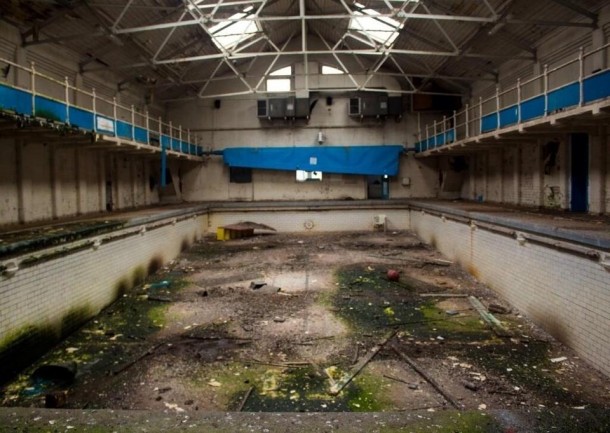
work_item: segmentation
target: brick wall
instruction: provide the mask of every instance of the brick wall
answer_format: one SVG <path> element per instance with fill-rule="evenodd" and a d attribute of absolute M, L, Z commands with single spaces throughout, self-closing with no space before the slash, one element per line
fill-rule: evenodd
<path fill-rule="evenodd" d="M 610 274 L 598 262 L 541 245 L 527 242 L 522 246 L 513 238 L 486 230 L 479 227 L 473 230 L 465 223 L 448 220 L 416 210 L 411 210 L 411 228 L 425 241 L 434 244 L 436 248 L 450 259 L 458 262 L 465 268 L 558 339 L 574 349 L 579 355 L 605 374 L 610 375 Z"/>
<path fill-rule="evenodd" d="M 96 314 L 115 300 L 122 290 L 129 288 L 154 266 L 155 261 L 167 262 L 177 256 L 184 244 L 191 244 L 205 232 L 207 224 L 207 215 L 178 220 L 172 225 L 172 220 L 158 221 L 153 224 L 142 234 L 137 227 L 99 236 L 103 243 L 96 249 L 90 246 L 28 267 L 22 266 L 12 277 L 0 276 L 0 362 L 1 368 L 0 381 L 18 367 L 13 364 L 18 362 L 23 349 L 37 348 L 39 352 L 47 348 L 64 334 Z M 40 257 L 50 251 L 38 251 L 34 254 Z M 69 248 L 77 244 L 65 244 L 61 248 Z M 120 235 L 127 235 L 117 240 L 109 239 Z M 24 260 L 25 256 L 7 262 Z"/>

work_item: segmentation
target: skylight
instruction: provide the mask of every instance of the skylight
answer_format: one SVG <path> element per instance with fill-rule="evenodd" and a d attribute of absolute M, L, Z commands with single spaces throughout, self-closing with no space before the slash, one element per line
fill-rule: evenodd
<path fill-rule="evenodd" d="M 214 43 L 219 49 L 230 50 L 243 41 L 251 37 L 261 30 L 259 26 L 258 22 L 252 20 L 234 21 L 250 16 L 253 10 L 253 6 L 249 6 L 239 13 L 230 16 L 226 21 L 216 24 L 208 29 L 212 35 L 212 39 Z"/>
<path fill-rule="evenodd" d="M 361 18 L 351 18 L 349 25 L 349 29 L 354 30 L 361 34 L 370 38 L 375 41 L 385 45 L 391 45 L 397 37 L 402 27 L 398 21 L 387 17 L 380 17 L 380 13 L 359 3 L 355 2 L 354 5 L 359 9 L 354 11 L 354 15 Z"/>
<path fill-rule="evenodd" d="M 331 66 L 323 65 L 321 71 L 323 75 L 338 75 L 346 73 L 342 70 Z"/>

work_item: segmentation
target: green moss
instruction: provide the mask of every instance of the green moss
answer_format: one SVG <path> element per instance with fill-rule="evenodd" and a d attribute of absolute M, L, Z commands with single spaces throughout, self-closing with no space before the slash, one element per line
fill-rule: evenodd
<path fill-rule="evenodd" d="M 227 395 L 234 394 L 229 397 L 229 408 L 234 409 L 238 408 L 242 401 L 243 397 L 250 387 L 255 387 L 244 407 L 244 411 L 283 412 L 318 412 L 359 411 L 366 412 L 383 410 L 388 404 L 381 390 L 380 384 L 384 379 L 363 373 L 356 377 L 338 396 L 329 395 L 330 383 L 328 377 L 313 367 L 287 369 L 258 366 L 251 368 L 240 367 L 234 365 L 229 375 L 215 372 L 215 378 L 222 384 L 222 388 L 226 387 L 229 392 L 221 391 Z"/>
<path fill-rule="evenodd" d="M 59 340 L 59 337 L 56 326 L 42 325 L 39 326 L 27 325 L 19 329 L 15 330 L 4 336 L 0 342 L 0 366 L 0 384 L 4 383 L 13 377 L 26 366 L 42 355 L 45 351 Z"/>
<path fill-rule="evenodd" d="M 132 280 L 134 285 L 141 285 L 145 280 L 147 276 L 147 274 L 146 270 L 143 266 L 139 266 L 134 269 L 132 276 Z"/>
<path fill-rule="evenodd" d="M 411 423 L 404 428 L 388 427 L 379 429 L 381 433 L 386 433 L 403 432 L 407 431 L 413 433 L 421 433 L 433 431 L 435 433 L 504 433 L 506 430 L 493 418 L 489 415 L 482 412 L 474 411 L 465 411 L 461 412 L 445 412 L 430 414 L 426 414 L 425 419 L 419 422 Z"/>
<path fill-rule="evenodd" d="M 385 332 L 389 326 L 403 322 L 408 322 L 421 319 L 421 313 L 410 306 L 416 300 L 411 286 L 394 282 L 388 281 L 383 271 L 364 265 L 354 265 L 341 268 L 337 271 L 336 276 L 338 287 L 336 291 L 319 296 L 318 302 L 323 305 L 328 304 L 336 313 L 352 330 L 369 334 L 379 334 Z"/>
<path fill-rule="evenodd" d="M 89 306 L 85 306 L 81 307 L 77 307 L 73 308 L 66 313 L 63 317 L 60 324 L 60 337 L 63 338 L 70 334 L 80 327 L 88 320 L 95 315 L 95 311 Z"/>
<path fill-rule="evenodd" d="M 442 335 L 445 338 L 464 340 L 486 340 L 493 337 L 492 331 L 483 323 L 478 315 L 472 314 L 466 315 L 448 316 L 446 312 L 439 308 L 432 302 L 424 302 L 418 307 L 422 314 L 423 319 L 427 321 L 424 326 L 417 328 L 414 332 L 415 336 L 425 337 Z"/>
<path fill-rule="evenodd" d="M 578 406 L 582 404 L 577 395 L 571 393 L 558 384 L 552 375 L 552 371 L 555 367 L 550 361 L 550 343 L 539 341 L 535 341 L 517 344 L 508 342 L 485 345 L 463 352 L 473 362 L 497 375 L 506 377 L 510 382 L 542 396 L 547 400 L 554 401 L 571 406 Z"/>

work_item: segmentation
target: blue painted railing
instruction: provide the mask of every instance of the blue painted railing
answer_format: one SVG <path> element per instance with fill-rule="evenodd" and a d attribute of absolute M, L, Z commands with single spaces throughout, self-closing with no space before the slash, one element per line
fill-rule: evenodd
<path fill-rule="evenodd" d="M 182 135 L 182 131 L 174 135 L 176 129 L 169 123 L 169 130 L 173 132 L 170 136 L 161 132 L 161 124 L 159 119 L 159 130 L 153 130 L 122 120 L 90 110 L 40 94 L 35 94 L 28 90 L 18 88 L 5 83 L 0 83 L 0 111 L 8 112 L 23 116 L 41 118 L 57 122 L 89 132 L 99 133 L 153 146 L 159 147 L 163 151 L 170 150 L 188 155 L 201 156 L 205 150 L 200 146 L 177 137 L 175 135 Z M 57 81 L 27 68 L 22 67 L 11 62 L 0 59 L 0 61 L 5 62 L 27 71 L 34 77 L 39 77 L 58 83 Z M 66 84 L 66 93 L 73 90 L 81 92 L 93 98 L 94 108 L 96 99 L 95 93 L 89 93 Z M 116 101 L 106 101 L 114 105 L 115 115 L 117 108 Z M 135 116 L 132 106 L 131 113 L 132 120 Z M 98 101 L 105 101 L 97 96 Z"/>
<path fill-rule="evenodd" d="M 480 100 L 479 104 L 472 109 L 467 106 L 466 110 L 459 113 L 454 113 L 452 117 L 425 127 L 425 133 L 420 133 L 420 139 L 415 145 L 416 152 L 422 152 L 444 146 L 460 140 L 477 137 L 477 135 L 499 130 L 521 123 L 544 117 L 559 111 L 564 111 L 594 103 L 603 99 L 610 97 L 610 68 L 594 73 L 587 77 L 582 76 L 574 81 L 546 91 L 526 100 L 521 100 L 522 83 L 518 82 L 517 86 L 497 94 L 485 101 Z M 584 55 L 582 51 L 577 59 L 572 60 L 550 71 L 546 67 L 543 75 L 530 79 L 528 83 L 543 79 L 544 84 L 548 89 L 548 77 L 550 72 L 554 72 L 574 63 L 578 62 L 582 72 L 585 57 L 609 48 L 610 44 Z M 500 97 L 512 91 L 517 93 L 519 102 L 500 108 Z M 489 104 L 494 101 L 497 109 L 484 114 L 483 107 L 485 103 Z M 480 112 L 478 117 L 469 119 L 473 112 Z M 446 124 L 450 123 L 451 127 L 447 129 Z"/>

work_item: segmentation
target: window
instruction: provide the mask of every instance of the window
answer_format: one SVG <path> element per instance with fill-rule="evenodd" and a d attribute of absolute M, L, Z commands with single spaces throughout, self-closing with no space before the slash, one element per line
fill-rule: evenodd
<path fill-rule="evenodd" d="M 229 167 L 229 174 L 230 180 L 229 178 L 230 183 L 252 183 L 252 168 L 233 167 Z"/>
<path fill-rule="evenodd" d="M 288 66 L 277 70 L 270 73 L 269 75 L 275 77 L 267 79 L 266 84 L 266 90 L 269 92 L 287 92 L 291 91 L 292 66 Z"/>
<path fill-rule="evenodd" d="M 322 68 L 322 74 L 325 75 L 338 75 L 346 73 L 343 70 L 329 66 L 323 65 Z"/>
<path fill-rule="evenodd" d="M 321 181 L 322 179 L 322 172 L 318 171 L 311 171 L 297 170 L 296 173 L 296 181 L 298 182 L 317 181 Z"/>
<path fill-rule="evenodd" d="M 248 17 L 253 13 L 254 9 L 252 6 L 248 6 L 241 12 L 230 16 L 227 21 L 218 23 L 212 26 L 208 29 L 212 36 L 212 40 L 217 47 L 221 49 L 228 50 L 232 49 L 242 42 L 253 36 L 256 33 L 261 31 L 258 22 L 251 20 L 233 21 Z M 203 4 L 199 7 L 203 8 Z M 201 3 L 201 1 L 195 3 Z"/>
<path fill-rule="evenodd" d="M 385 17 L 379 17 L 380 13 L 372 9 L 366 7 L 360 3 L 354 2 L 354 4 L 357 8 L 353 15 L 361 18 L 351 18 L 348 28 L 357 32 L 387 46 L 393 43 L 402 27 L 399 22 L 391 18 Z"/>

